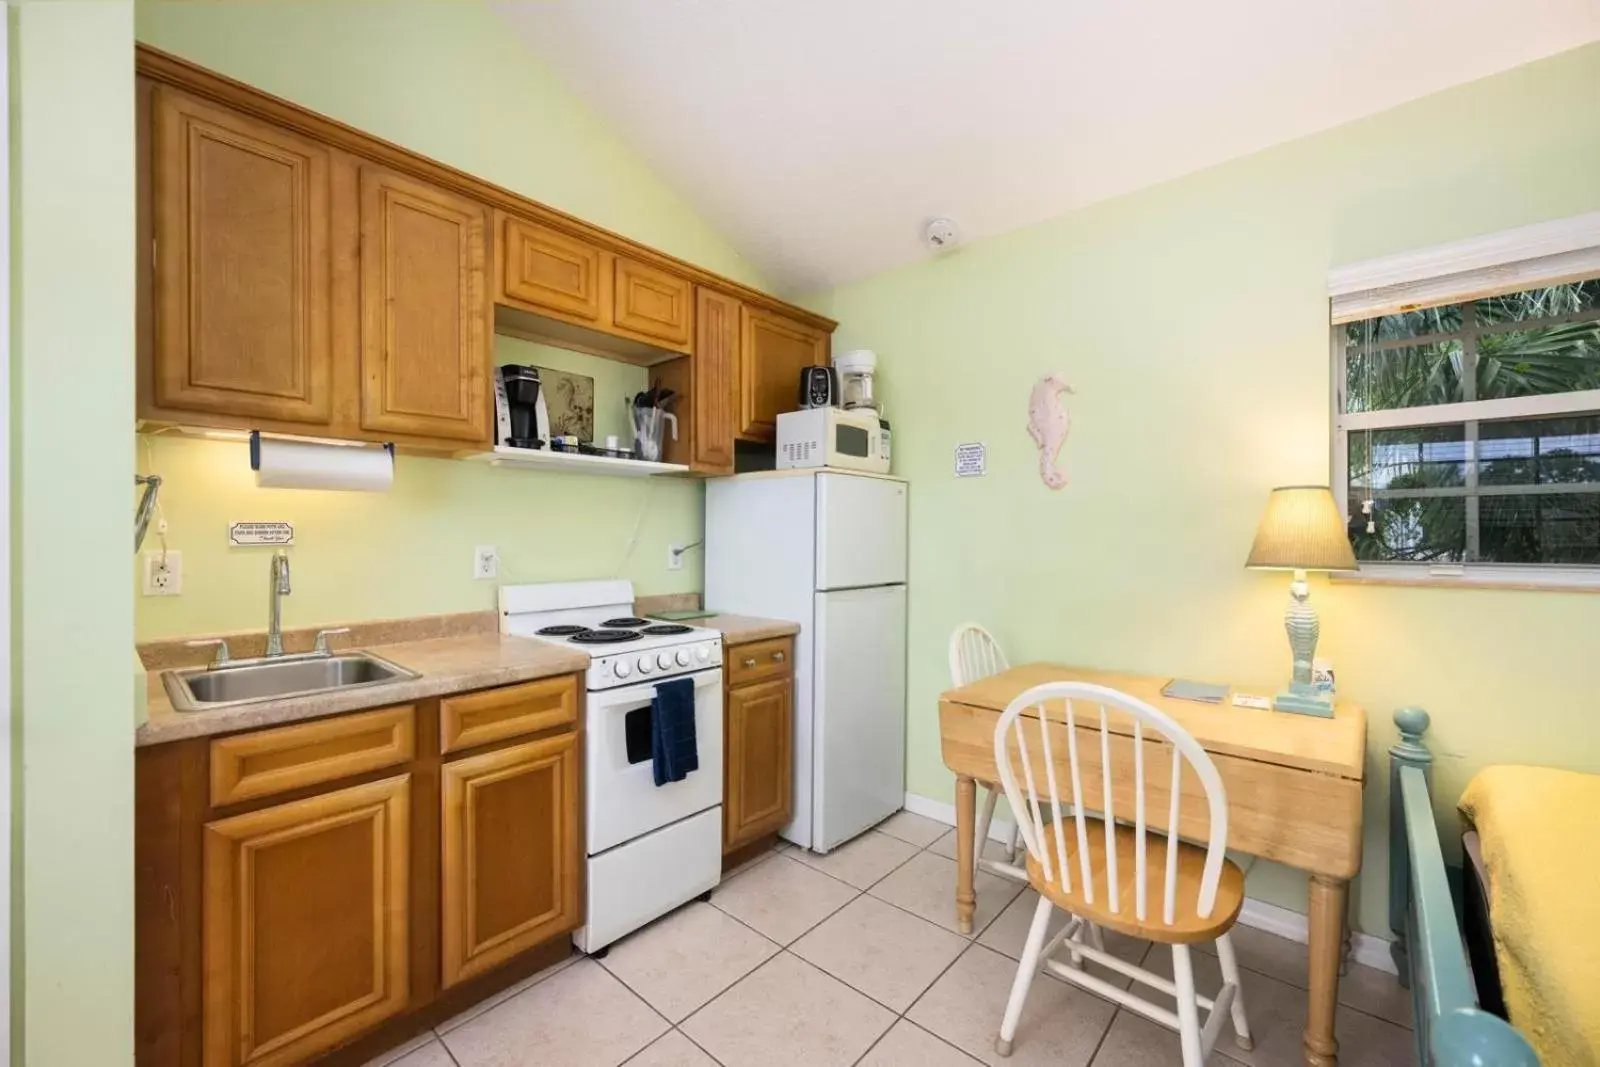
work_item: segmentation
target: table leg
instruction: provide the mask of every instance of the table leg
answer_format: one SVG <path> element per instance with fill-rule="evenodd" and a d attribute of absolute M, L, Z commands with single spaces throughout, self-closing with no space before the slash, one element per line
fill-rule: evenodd
<path fill-rule="evenodd" d="M 1340 965 L 1344 940 L 1344 924 L 1348 895 L 1348 881 L 1314 874 L 1309 886 L 1309 976 L 1308 1019 L 1303 1038 L 1303 1064 L 1307 1067 L 1336 1067 L 1338 1046 L 1334 1033 Z"/>
<path fill-rule="evenodd" d="M 956 901 L 959 933 L 971 934 L 976 902 L 974 888 L 974 872 L 975 862 L 974 847 L 976 792 L 975 779 L 965 776 L 957 776 L 955 805 L 956 813 L 957 878 Z"/>

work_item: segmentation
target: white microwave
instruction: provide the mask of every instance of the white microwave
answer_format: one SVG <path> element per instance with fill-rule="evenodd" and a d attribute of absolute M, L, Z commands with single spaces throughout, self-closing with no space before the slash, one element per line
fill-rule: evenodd
<path fill-rule="evenodd" d="M 874 411 L 860 409 L 848 410 L 832 407 L 819 407 L 778 414 L 777 420 L 776 451 L 776 469 L 815 468 L 825 467 L 874 473 L 888 473 L 890 468 L 890 448 L 887 428 L 883 426 Z"/>

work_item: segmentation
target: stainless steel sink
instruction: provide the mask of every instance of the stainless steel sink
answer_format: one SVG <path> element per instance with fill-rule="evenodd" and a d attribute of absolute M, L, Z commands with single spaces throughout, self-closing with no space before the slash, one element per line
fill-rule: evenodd
<path fill-rule="evenodd" d="M 164 671 L 162 676 L 165 688 L 177 711 L 193 711 L 377 685 L 418 677 L 416 673 L 367 652 L 293 655 L 226 663 L 218 666 Z"/>

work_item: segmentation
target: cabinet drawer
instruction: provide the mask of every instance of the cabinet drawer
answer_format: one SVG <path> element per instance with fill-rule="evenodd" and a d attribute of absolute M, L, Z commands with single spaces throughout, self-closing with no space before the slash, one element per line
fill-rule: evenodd
<path fill-rule="evenodd" d="M 501 240 L 499 247 L 501 296 L 504 301 L 525 304 L 538 311 L 553 311 L 593 323 L 600 322 L 602 314 L 602 277 L 603 253 L 599 248 L 560 232 L 523 219 L 502 215 Z"/>
<path fill-rule="evenodd" d="M 412 760 L 414 751 L 414 706 L 403 705 L 222 738 L 210 744 L 210 803 L 217 807 L 257 797 L 289 791 L 372 771 Z"/>
<path fill-rule="evenodd" d="M 691 283 L 685 279 L 624 257 L 617 257 L 615 261 L 613 324 L 618 330 L 647 338 L 666 347 L 685 351 L 689 349 L 693 297 Z"/>
<path fill-rule="evenodd" d="M 785 676 L 793 674 L 793 638 L 784 637 L 734 646 L 727 649 L 725 675 L 729 688 Z"/>
<path fill-rule="evenodd" d="M 476 692 L 442 700 L 440 717 L 441 753 L 447 753 L 576 722 L 577 713 L 577 692 L 575 679 L 569 675 Z"/>

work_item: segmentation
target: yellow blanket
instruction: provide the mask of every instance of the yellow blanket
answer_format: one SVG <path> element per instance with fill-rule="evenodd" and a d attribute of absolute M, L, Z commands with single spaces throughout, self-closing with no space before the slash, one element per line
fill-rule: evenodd
<path fill-rule="evenodd" d="M 1494 941 L 1510 1021 L 1527 1036 L 1545 1067 L 1593 1067 L 1600 1062 L 1600 867 L 1600 776 L 1539 767 L 1495 766 L 1477 773 L 1461 797 L 1459 811 L 1477 827 L 1488 882 Z"/>

